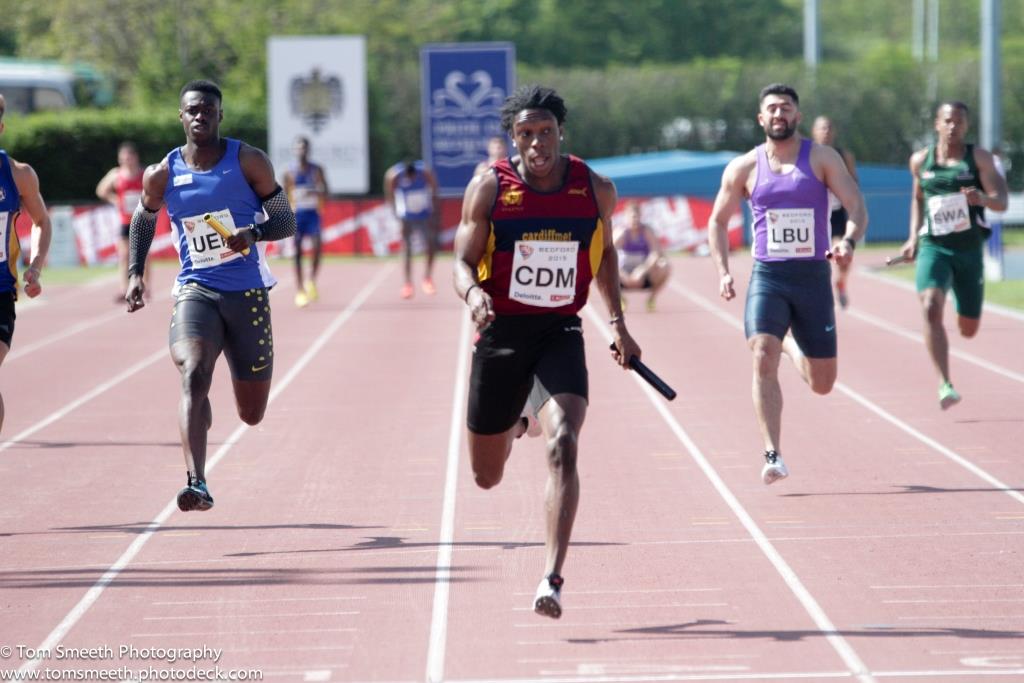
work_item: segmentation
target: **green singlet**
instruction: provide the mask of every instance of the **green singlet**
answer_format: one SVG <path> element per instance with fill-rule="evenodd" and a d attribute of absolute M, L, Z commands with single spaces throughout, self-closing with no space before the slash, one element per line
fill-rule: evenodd
<path fill-rule="evenodd" d="M 945 292 L 952 288 L 956 299 L 958 315 L 977 319 L 981 314 L 984 290 L 984 271 L 982 247 L 988 231 L 984 221 L 984 207 L 969 205 L 960 188 L 974 187 L 983 190 L 975 160 L 973 145 L 966 145 L 963 160 L 948 166 L 938 165 L 935 158 L 936 148 L 934 144 L 928 148 L 926 157 L 919 171 L 919 184 L 922 190 L 925 221 L 919 236 L 916 275 L 916 290 L 939 289 Z"/>

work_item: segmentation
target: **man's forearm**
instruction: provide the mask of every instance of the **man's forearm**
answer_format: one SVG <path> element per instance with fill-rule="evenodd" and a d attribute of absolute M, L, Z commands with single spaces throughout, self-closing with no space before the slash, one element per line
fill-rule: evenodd
<path fill-rule="evenodd" d="M 262 200 L 262 206 L 268 217 L 267 221 L 254 227 L 257 241 L 276 241 L 293 236 L 297 230 L 296 218 L 284 192 L 279 186 L 272 194 Z"/>
<path fill-rule="evenodd" d="M 728 236 L 726 227 L 717 225 L 713 220 L 709 225 L 709 237 L 708 241 L 713 261 L 721 277 L 729 272 L 728 263 Z"/>
<path fill-rule="evenodd" d="M 157 216 L 157 211 L 151 211 L 140 202 L 133 213 L 129 228 L 129 249 L 128 274 L 141 276 L 144 274 L 145 264 L 156 230 Z"/>
<path fill-rule="evenodd" d="M 606 249 L 603 254 L 596 278 L 598 289 L 607 306 L 611 318 L 622 318 L 622 304 L 618 266 L 618 255 L 614 249 Z"/>
<path fill-rule="evenodd" d="M 44 223 L 34 224 L 31 231 L 31 255 L 30 267 L 40 271 L 45 263 L 50 245 L 52 234 L 52 229 L 48 216 Z"/>

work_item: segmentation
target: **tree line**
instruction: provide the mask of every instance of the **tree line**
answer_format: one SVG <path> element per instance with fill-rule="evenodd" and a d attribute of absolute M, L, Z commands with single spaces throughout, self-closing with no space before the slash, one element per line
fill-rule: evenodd
<path fill-rule="evenodd" d="M 382 173 L 394 160 L 420 151 L 418 46 L 427 42 L 511 41 L 516 44 L 519 82 L 542 82 L 561 90 L 570 108 L 566 139 L 572 152 L 590 158 L 663 149 L 744 150 L 764 137 L 755 122 L 757 92 L 766 82 L 787 81 L 800 91 L 806 130 L 815 114 L 828 113 L 839 125 L 839 142 L 864 162 L 905 164 L 912 150 L 931 139 L 931 113 L 937 101 L 949 98 L 978 103 L 978 2 L 941 0 L 939 63 L 919 62 L 911 58 L 911 4 L 881 0 L 832 0 L 822 3 L 823 62 L 810 74 L 802 62 L 802 0 L 591 0 L 584 4 L 545 0 L 349 0 L 270 0 L 189 2 L 185 0 L 52 0 L 46 4 L 0 0 L 0 55 L 87 61 L 114 78 L 121 103 L 115 111 L 31 116 L 9 125 L 2 144 L 12 153 L 36 165 L 55 200 L 90 198 L 96 179 L 113 163 L 118 140 L 134 138 L 150 163 L 183 139 L 176 115 L 178 87 L 193 77 L 216 79 L 225 91 L 225 133 L 266 146 L 266 40 L 270 35 L 357 34 L 367 35 L 373 192 L 379 192 Z M 1011 185 L 1019 188 L 1024 180 L 1024 154 L 1015 141 L 1024 139 L 1024 87 L 1011 78 L 1024 61 L 1024 0 L 1003 0 L 1003 140 L 1012 165 Z"/>

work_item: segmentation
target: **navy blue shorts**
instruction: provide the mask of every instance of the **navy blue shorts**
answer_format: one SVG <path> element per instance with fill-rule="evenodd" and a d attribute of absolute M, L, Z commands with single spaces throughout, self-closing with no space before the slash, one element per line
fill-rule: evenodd
<path fill-rule="evenodd" d="M 319 235 L 321 230 L 321 219 L 318 211 L 314 210 L 300 210 L 295 212 L 296 218 L 296 239 L 301 240 L 303 237 Z"/>
<path fill-rule="evenodd" d="M 790 330 L 803 353 L 810 358 L 834 358 L 837 354 L 836 324 L 831 284 L 831 264 L 824 260 L 792 260 L 775 262 L 755 261 L 747 294 L 745 313 L 745 333 L 748 340 L 756 334 L 770 334 L 780 339 Z"/>
<path fill-rule="evenodd" d="M 533 409 L 537 410 L 555 394 L 569 393 L 588 399 L 588 374 L 586 366 L 581 322 L 579 316 L 558 314 L 500 316 L 482 331 L 474 349 L 469 386 L 467 426 L 471 432 L 478 434 L 496 434 L 505 432 L 518 420 L 528 399 Z"/>

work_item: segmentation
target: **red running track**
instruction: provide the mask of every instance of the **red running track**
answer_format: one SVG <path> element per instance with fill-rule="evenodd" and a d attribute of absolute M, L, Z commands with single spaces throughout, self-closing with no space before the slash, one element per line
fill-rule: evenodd
<path fill-rule="evenodd" d="M 1024 317 L 988 312 L 976 340 L 952 339 L 954 380 L 965 401 L 946 413 L 937 409 L 936 380 L 920 338 L 920 316 L 913 292 L 861 270 L 852 279 L 853 308 L 840 314 L 840 382 L 829 397 L 814 396 L 784 363 L 784 445 L 791 477 L 769 488 L 760 484 L 760 441 L 750 401 L 750 358 L 740 330 L 743 301 L 721 302 L 709 261 L 678 256 L 673 281 L 652 315 L 632 293 L 628 320 L 649 364 L 680 391 L 670 404 L 609 362 L 603 310 L 584 314 L 593 398 L 581 441 L 582 496 L 559 622 L 536 616 L 528 608 L 543 565 L 544 454 L 540 439 L 517 442 L 503 484 L 489 492 L 474 487 L 465 450 L 464 408 L 470 334 L 463 306 L 447 287 L 450 262 L 439 263 L 439 294 L 399 300 L 400 270 L 394 261 L 351 261 L 326 265 L 318 305 L 296 310 L 286 263 L 276 265 L 285 282 L 274 292 L 275 388 L 266 420 L 255 429 L 239 425 L 223 363 L 214 384 L 209 479 L 217 504 L 210 513 L 179 513 L 172 501 L 184 478 L 176 422 L 177 376 L 165 348 L 170 301 L 165 293 L 132 317 L 112 309 L 109 279 L 91 287 L 48 288 L 41 303 L 21 306 L 14 348 L 0 373 L 7 411 L 0 456 L 6 499 L 0 511 L 0 650 L 2 676 L 83 676 L 85 671 L 144 671 L 152 678 L 220 673 L 273 681 L 484 681 L 544 683 L 729 680 L 1024 680 L 1024 461 Z M 750 261 L 741 255 L 733 258 L 742 297 Z M 172 272 L 157 270 L 159 291 L 167 292 Z M 25 659 L 39 648 L 49 659 Z"/>

